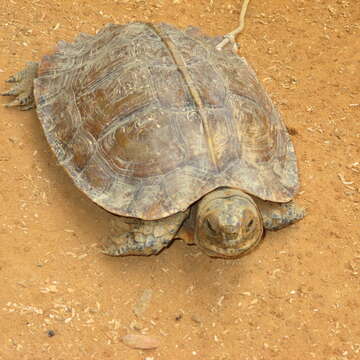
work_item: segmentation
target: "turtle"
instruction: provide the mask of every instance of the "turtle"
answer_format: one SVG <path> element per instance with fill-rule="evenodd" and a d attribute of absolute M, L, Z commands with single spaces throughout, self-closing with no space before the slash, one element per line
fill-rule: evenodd
<path fill-rule="evenodd" d="M 105 238 L 103 253 L 114 256 L 157 254 L 175 239 L 181 239 L 190 244 L 195 244 L 210 257 L 236 258 L 255 248 L 264 236 L 264 230 L 277 230 L 302 219 L 305 213 L 303 208 L 293 201 L 299 187 L 297 161 L 293 144 L 282 118 L 246 60 L 226 47 L 220 51 L 216 50 L 219 38 L 206 35 L 200 29 L 193 27 L 182 29 L 163 23 L 132 22 L 124 25 L 108 24 L 94 35 L 80 33 L 72 43 L 59 41 L 53 53 L 44 56 L 39 63 L 29 62 L 25 69 L 7 79 L 16 84 L 4 94 L 17 97 L 5 106 L 26 110 L 36 107 L 37 114 L 51 149 L 78 189 L 98 205 L 114 215 L 111 229 Z"/>

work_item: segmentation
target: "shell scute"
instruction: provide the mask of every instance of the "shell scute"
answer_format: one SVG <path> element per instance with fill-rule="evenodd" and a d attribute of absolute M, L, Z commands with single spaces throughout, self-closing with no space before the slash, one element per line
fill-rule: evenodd
<path fill-rule="evenodd" d="M 154 90 L 156 93 L 157 98 L 160 103 L 162 107 L 176 110 L 181 111 L 185 108 L 189 108 L 194 107 L 194 103 L 189 90 L 184 85 L 184 80 L 180 72 L 177 71 L 175 66 L 173 63 L 172 66 L 166 67 L 155 66 L 151 68 L 151 78 Z"/>
<path fill-rule="evenodd" d="M 200 63 L 189 66 L 189 72 L 193 82 L 196 84 L 197 91 L 198 91 L 202 102 L 205 107 L 223 107 L 226 99 L 226 91 L 223 79 L 213 66 L 210 64 L 205 64 Z"/>
<path fill-rule="evenodd" d="M 174 141 L 169 143 L 169 139 L 177 139 L 176 131 L 169 122 L 169 112 L 161 112 L 156 109 L 149 108 L 126 119 L 126 125 L 119 122 L 114 123 L 118 126 L 101 139 L 99 143 L 104 157 L 112 166 L 116 172 L 125 174 L 130 172 L 135 176 L 140 178 L 162 174 L 179 165 L 184 159 L 184 151 L 181 147 L 181 143 Z"/>

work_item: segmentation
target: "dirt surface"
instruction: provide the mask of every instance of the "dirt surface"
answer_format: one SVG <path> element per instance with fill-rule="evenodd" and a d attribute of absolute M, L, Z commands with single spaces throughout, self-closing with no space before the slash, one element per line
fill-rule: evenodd
<path fill-rule="evenodd" d="M 0 107 L 0 280 L 0 359 L 126 359 L 130 360 L 197 359 L 215 360 L 306 359 L 360 359 L 360 282 L 360 192 L 360 11 L 358 0 L 274 0 L 250 2 L 245 32 L 239 36 L 240 52 L 252 65 L 278 107 L 291 131 L 298 156 L 302 187 L 297 200 L 308 209 L 308 216 L 300 223 L 275 233 L 268 233 L 262 244 L 252 253 L 238 260 L 212 260 L 194 247 L 177 242 L 158 256 L 148 257 L 111 258 L 100 254 L 100 240 L 108 231 L 111 215 L 92 203 L 76 189 L 51 154 L 34 111 L 22 112 Z M 70 41 L 80 32 L 93 33 L 107 23 L 124 23 L 136 20 L 171 23 L 181 27 L 194 24 L 210 35 L 222 35 L 237 26 L 241 1 L 229 0 L 112 0 L 86 1 L 0 0 L 0 91 L 7 89 L 4 80 L 30 60 L 37 60 L 62 39 Z M 137 329 L 161 341 L 158 349 L 143 351 L 129 348 L 120 341 L 124 335 L 140 333 Z M 3 105 L 9 99 L 1 98 Z"/>

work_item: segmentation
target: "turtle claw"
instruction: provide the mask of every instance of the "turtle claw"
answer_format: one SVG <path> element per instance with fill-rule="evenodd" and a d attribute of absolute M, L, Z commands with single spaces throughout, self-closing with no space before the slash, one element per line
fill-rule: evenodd
<path fill-rule="evenodd" d="M 109 247 L 104 247 L 101 251 L 102 254 L 110 256 L 116 256 L 120 255 L 118 253 L 118 249 L 114 246 L 107 246 Z"/>
<path fill-rule="evenodd" d="M 7 83 L 13 83 L 20 82 L 23 77 L 23 74 L 25 70 L 21 70 L 23 71 L 18 72 L 15 74 L 11 76 L 6 80 L 4 81 Z"/>
<path fill-rule="evenodd" d="M 9 77 L 5 82 L 10 83 L 20 82 L 26 78 L 37 73 L 38 67 L 38 63 L 34 62 L 28 62 L 26 67 L 22 70 Z"/>
<path fill-rule="evenodd" d="M 9 103 L 5 104 L 4 103 L 4 107 L 9 108 L 9 107 L 13 107 L 20 106 L 20 102 L 18 98 L 16 98 L 16 99 Z"/>
<path fill-rule="evenodd" d="M 16 99 L 9 103 L 4 105 L 6 108 L 13 107 L 19 107 L 20 110 L 28 110 L 34 108 L 35 104 L 33 92 L 33 81 L 36 77 L 38 68 L 38 64 L 34 62 L 29 62 L 25 69 L 11 76 L 6 82 L 11 83 L 17 83 L 9 90 L 1 94 L 3 96 L 16 96 Z"/>
<path fill-rule="evenodd" d="M 19 95 L 22 91 L 26 90 L 21 86 L 21 83 L 19 83 L 15 85 L 9 90 L 8 91 L 1 94 L 3 96 L 14 96 Z"/>
<path fill-rule="evenodd" d="M 4 81 L 7 83 L 15 83 L 20 81 L 22 77 L 22 74 L 24 71 L 25 70 L 15 73 L 17 74 L 12 75 L 6 80 Z"/>
<path fill-rule="evenodd" d="M 121 246 L 113 244 L 105 246 L 103 248 L 101 252 L 105 255 L 116 257 L 120 256 L 139 255 L 147 256 L 150 255 L 156 254 L 162 249 L 158 249 L 148 248 L 144 247 L 143 244 L 130 243 L 126 243 L 122 246 Z"/>
<path fill-rule="evenodd" d="M 19 110 L 24 111 L 30 110 L 34 108 L 35 108 L 35 104 L 34 103 L 30 103 L 32 104 L 24 105 L 20 106 L 19 109 Z"/>
<path fill-rule="evenodd" d="M 10 90 L 9 92 L 1 94 L 1 95 L 6 96 L 19 95 L 13 101 L 4 105 L 6 108 L 15 107 L 19 107 L 20 110 L 28 110 L 34 108 L 35 106 L 33 94 L 28 92 L 29 91 L 20 92 L 20 93 L 14 90 Z"/>
<path fill-rule="evenodd" d="M 16 80 L 14 76 L 12 76 L 8 79 L 4 81 L 8 83 L 12 83 L 16 82 Z"/>
<path fill-rule="evenodd" d="M 2 93 L 1 92 L 1 96 L 9 96 L 16 95 L 16 94 L 13 89 L 10 90 L 6 92 Z"/>

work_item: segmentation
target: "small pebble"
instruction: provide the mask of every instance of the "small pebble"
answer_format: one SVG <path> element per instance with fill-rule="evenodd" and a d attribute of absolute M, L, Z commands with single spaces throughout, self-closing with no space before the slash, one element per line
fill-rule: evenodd
<path fill-rule="evenodd" d="M 192 315 L 191 318 L 191 320 L 198 324 L 201 324 L 202 321 L 201 320 L 197 315 Z"/>
<path fill-rule="evenodd" d="M 157 348 L 160 344 L 160 342 L 158 338 L 153 337 L 145 335 L 135 334 L 127 334 L 129 335 L 125 335 L 122 339 L 122 342 L 127 346 L 135 349 L 139 349 L 144 350 L 153 349 Z"/>
<path fill-rule="evenodd" d="M 298 135 L 298 131 L 294 128 L 290 127 L 287 127 L 288 133 L 293 136 L 294 136 Z"/>
<path fill-rule="evenodd" d="M 53 330 L 48 330 L 47 333 L 48 337 L 51 337 L 55 336 L 55 331 Z"/>
<path fill-rule="evenodd" d="M 142 317 L 149 305 L 152 297 L 153 291 L 150 289 L 145 289 L 139 299 L 137 303 L 134 305 L 133 310 L 134 314 L 138 317 Z"/>

